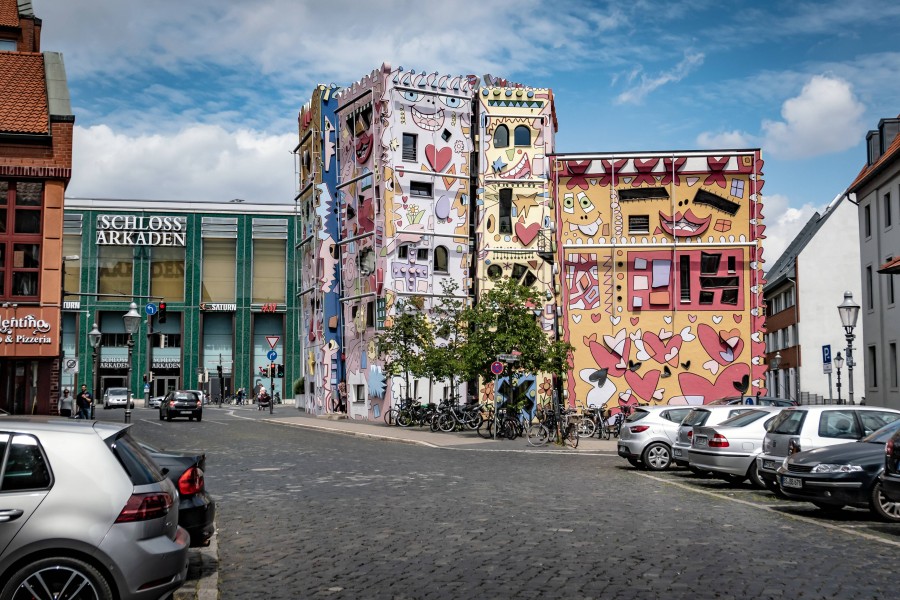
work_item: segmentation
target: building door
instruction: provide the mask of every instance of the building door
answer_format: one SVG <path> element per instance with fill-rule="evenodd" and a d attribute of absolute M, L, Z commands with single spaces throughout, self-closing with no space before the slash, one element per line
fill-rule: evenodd
<path fill-rule="evenodd" d="M 153 391 L 150 396 L 164 396 L 169 392 L 178 389 L 179 385 L 179 377 L 165 377 L 155 376 L 153 383 Z"/>

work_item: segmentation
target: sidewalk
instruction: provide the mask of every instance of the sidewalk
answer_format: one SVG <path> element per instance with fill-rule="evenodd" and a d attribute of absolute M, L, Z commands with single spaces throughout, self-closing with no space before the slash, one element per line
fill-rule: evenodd
<path fill-rule="evenodd" d="M 431 432 L 429 428 L 415 426 L 406 428 L 386 425 L 383 421 L 367 421 L 350 419 L 343 415 L 310 415 L 298 409 L 298 416 L 284 417 L 275 417 L 263 420 L 271 423 L 376 439 L 392 442 L 415 444 L 436 448 L 487 451 L 504 451 L 587 454 L 599 453 L 604 454 L 617 454 L 617 440 L 601 440 L 596 437 L 580 440 L 578 448 L 564 447 L 549 443 L 541 447 L 533 447 L 523 437 L 512 440 L 501 439 L 495 440 L 482 438 L 474 431 L 446 433 L 440 432 Z"/>

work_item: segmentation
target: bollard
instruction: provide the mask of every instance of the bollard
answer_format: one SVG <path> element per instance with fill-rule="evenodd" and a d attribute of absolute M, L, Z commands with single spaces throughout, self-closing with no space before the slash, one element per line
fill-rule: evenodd
<path fill-rule="evenodd" d="M 131 417 L 132 411 L 128 408 L 126 406 L 124 413 L 124 422 L 126 423 L 130 423 L 131 421 Z"/>

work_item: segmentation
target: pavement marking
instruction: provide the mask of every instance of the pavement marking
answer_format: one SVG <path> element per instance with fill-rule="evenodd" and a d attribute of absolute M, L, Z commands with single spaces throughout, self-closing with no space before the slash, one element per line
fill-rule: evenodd
<path fill-rule="evenodd" d="M 231 410 L 225 413 L 234 418 L 236 418 L 248 420 L 253 420 L 253 421 L 257 420 L 250 417 L 246 417 L 234 414 L 233 410 Z"/>
<path fill-rule="evenodd" d="M 731 498 L 715 492 L 696 488 L 692 486 L 645 473 L 636 473 L 640 476 L 690 491 L 741 504 L 756 509 L 778 514 L 782 516 L 825 528 L 842 532 L 846 534 L 860 537 L 900 548 L 900 540 L 895 541 L 852 529 L 808 517 L 786 513 L 777 509 L 793 506 L 806 506 L 806 503 L 794 504 L 779 503 L 778 505 L 767 506 L 736 498 Z"/>
<path fill-rule="evenodd" d="M 162 427 L 161 423 L 159 423 L 155 421 L 147 419 L 140 419 L 140 421 L 151 424 Z"/>
<path fill-rule="evenodd" d="M 252 471 L 279 471 L 282 469 L 278 467 L 271 467 L 269 468 L 257 468 L 249 469 Z"/>

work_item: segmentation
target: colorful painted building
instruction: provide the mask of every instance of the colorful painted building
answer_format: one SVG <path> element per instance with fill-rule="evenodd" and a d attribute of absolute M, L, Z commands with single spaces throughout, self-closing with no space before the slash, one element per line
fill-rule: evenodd
<path fill-rule="evenodd" d="M 339 248 L 340 231 L 336 187 L 338 179 L 337 154 L 336 87 L 321 85 L 314 90 L 312 99 L 299 113 L 299 144 L 295 150 L 298 160 L 300 190 L 296 198 L 298 216 L 297 275 L 301 324 L 299 339 L 300 352 L 303 363 L 305 408 L 307 412 L 319 414 L 339 410 L 340 397 L 338 386 L 343 379 L 343 362 L 341 358 L 343 343 L 343 316 L 340 309 L 341 279 Z"/>
<path fill-rule="evenodd" d="M 736 151 L 556 155 L 554 170 L 558 247 L 565 339 L 575 347 L 573 365 L 567 384 L 569 404 L 604 405 L 614 409 L 626 404 L 700 404 L 728 395 L 765 393 L 763 282 L 761 241 L 763 237 L 761 189 L 763 161 L 758 150 Z M 604 384 L 598 376 L 602 369 L 609 375 Z"/>

